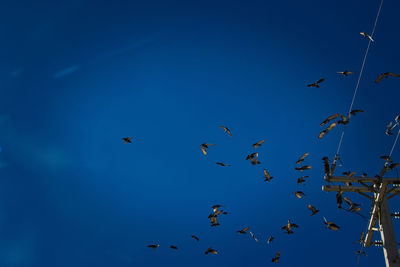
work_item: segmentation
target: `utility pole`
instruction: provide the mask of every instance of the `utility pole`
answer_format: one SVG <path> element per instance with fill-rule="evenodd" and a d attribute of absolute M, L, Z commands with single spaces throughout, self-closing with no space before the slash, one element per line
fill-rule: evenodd
<path fill-rule="evenodd" d="M 332 175 L 336 165 L 336 156 L 330 171 L 325 165 L 325 174 L 324 181 L 331 182 L 346 183 L 345 186 L 328 185 L 322 186 L 322 191 L 351 192 L 356 192 L 366 197 L 372 201 L 372 209 L 367 232 L 363 243 L 364 247 L 369 247 L 372 243 L 372 238 L 375 231 L 379 231 L 381 234 L 381 242 L 386 263 L 386 267 L 400 267 L 400 260 L 398 248 L 392 223 L 392 220 L 388 200 L 397 195 L 400 194 L 400 178 L 383 178 L 386 171 L 390 169 L 389 163 L 391 163 L 391 159 L 387 158 L 384 166 L 380 174 L 375 177 L 334 176 Z M 353 182 L 359 184 L 359 186 L 352 186 Z M 379 227 L 375 226 L 379 220 Z"/>

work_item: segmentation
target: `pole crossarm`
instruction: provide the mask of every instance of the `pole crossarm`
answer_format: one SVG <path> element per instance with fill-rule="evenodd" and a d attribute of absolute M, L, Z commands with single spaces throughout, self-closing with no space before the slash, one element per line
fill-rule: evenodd
<path fill-rule="evenodd" d="M 363 193 L 367 192 L 374 193 L 374 189 L 372 188 L 368 188 L 364 186 L 345 186 L 328 185 L 324 185 L 321 190 L 329 192 L 335 191 L 350 192 L 360 192 L 358 193 L 365 192 Z M 400 193 L 400 188 L 396 187 L 389 188 L 393 194 L 397 194 Z M 386 184 L 385 190 L 387 189 L 387 185 Z M 384 192 L 382 195 L 383 195 L 386 193 Z M 393 190 L 391 189 L 394 188 Z"/>
<path fill-rule="evenodd" d="M 327 176 L 327 174 L 324 178 L 325 181 L 330 182 L 345 182 L 364 183 L 374 183 L 374 184 L 382 182 L 386 182 L 389 184 L 400 184 L 400 178 L 392 178 L 386 177 L 381 179 L 377 177 L 363 177 L 335 176 Z"/>

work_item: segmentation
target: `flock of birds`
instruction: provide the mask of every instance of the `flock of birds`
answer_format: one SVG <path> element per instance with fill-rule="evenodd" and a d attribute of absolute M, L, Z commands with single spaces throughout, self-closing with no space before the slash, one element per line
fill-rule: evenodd
<path fill-rule="evenodd" d="M 327 133 L 335 127 L 340 124 L 346 125 L 350 122 L 350 118 L 358 113 L 365 112 L 362 110 L 356 109 L 350 111 L 348 115 L 342 115 L 338 113 L 330 116 L 320 123 L 321 127 L 329 123 L 326 129 L 320 132 L 318 136 L 319 139 L 323 138 Z M 355 213 L 366 219 L 363 215 L 359 213 L 361 210 L 361 205 L 344 196 L 341 190 L 336 195 L 336 202 L 339 209 L 343 209 L 349 212 Z M 218 218 L 223 215 L 227 215 L 229 213 L 223 209 L 224 205 L 216 204 L 211 207 L 212 211 L 208 217 L 211 227 L 215 227 L 220 225 Z M 298 167 L 294 167 L 296 171 L 303 172 L 313 168 L 309 165 L 299 165 L 309 156 L 308 152 L 304 154 L 295 162 Z M 285 234 L 293 234 L 295 228 L 300 227 L 289 219 L 286 224 L 281 227 Z M 324 172 L 329 175 L 332 175 L 334 169 L 333 164 L 329 161 L 328 157 L 323 157 Z M 392 130 L 400 124 L 400 115 L 395 118 L 395 122 L 390 122 L 385 132 L 388 136 L 392 134 Z M 327 229 L 335 231 L 341 229 L 337 224 L 323 217 L 323 222 Z M 250 231 L 249 225 L 237 231 L 237 233 L 242 235 L 249 234 L 255 242 L 259 242 L 254 233 Z M 245 157 L 253 165 L 257 165 L 262 163 L 258 160 L 259 152 L 254 152 Z M 390 72 L 386 72 L 379 75 L 375 82 L 376 83 L 380 82 L 383 78 L 394 77 L 400 77 L 400 75 Z M 212 143 L 202 143 L 200 146 L 202 153 L 206 156 L 210 147 L 216 145 Z M 314 216 L 321 211 L 311 204 L 306 204 L 311 213 L 310 216 Z M 306 86 L 311 87 L 319 88 L 321 83 L 326 80 L 322 78 Z M 265 182 L 270 182 L 274 177 L 270 175 L 267 169 L 263 169 Z M 203 254 L 218 254 L 219 252 L 210 245 Z M 309 176 L 305 175 L 297 178 L 297 184 L 304 184 Z M 281 254 L 279 250 L 271 260 L 273 263 L 279 263 Z M 299 190 L 294 192 L 295 196 L 300 199 L 307 195 L 303 191 Z M 356 72 L 345 70 L 336 73 L 344 76 L 348 76 Z M 225 126 L 219 126 L 230 138 L 232 134 L 229 128 Z M 255 150 L 265 142 L 264 139 L 253 144 L 252 146 Z M 123 137 L 124 144 L 132 143 L 132 137 Z M 354 176 L 356 172 L 347 171 L 342 174 L 350 177 Z M 158 244 L 151 244 L 146 246 L 155 250 L 161 246 Z M 267 243 L 270 244 L 276 238 L 271 235 L 267 238 Z M 387 169 L 392 169 L 400 165 L 400 163 L 392 163 Z M 231 166 L 230 164 L 219 162 L 215 164 L 225 167 Z M 360 34 L 374 41 L 368 33 L 362 32 Z M 360 239 L 357 243 L 363 244 L 364 231 L 362 233 Z M 359 250 L 355 254 L 362 255 L 366 255 L 365 251 Z M 199 242 L 200 240 L 196 235 L 190 235 L 195 241 Z M 178 250 L 178 246 L 170 245 L 170 249 Z M 343 201 L 349 206 L 347 208 L 342 207 Z M 331 121 L 337 119 L 337 121 L 330 123 Z M 367 176 L 364 172 L 363 176 Z M 351 186 L 351 183 L 346 184 Z"/>

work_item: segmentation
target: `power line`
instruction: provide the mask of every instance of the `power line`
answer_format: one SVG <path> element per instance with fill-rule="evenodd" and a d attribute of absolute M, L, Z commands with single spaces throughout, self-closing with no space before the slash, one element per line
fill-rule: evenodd
<path fill-rule="evenodd" d="M 355 99 L 358 92 L 359 86 L 367 58 L 371 44 L 372 40 L 371 40 L 375 32 L 375 31 L 382 7 L 383 3 L 384 0 L 381 0 L 374 24 L 371 34 L 371 39 L 369 39 L 368 45 L 366 50 L 364 56 L 360 72 L 358 78 L 353 96 L 347 116 L 350 117 L 350 113 L 354 104 Z M 342 145 L 344 134 L 345 133 L 346 125 L 344 125 L 341 136 L 339 141 L 337 150 L 336 154 L 336 158 L 338 156 Z"/>

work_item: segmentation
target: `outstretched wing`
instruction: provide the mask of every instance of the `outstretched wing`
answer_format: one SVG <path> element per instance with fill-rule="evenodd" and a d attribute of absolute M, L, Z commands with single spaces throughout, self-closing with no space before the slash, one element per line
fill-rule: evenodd
<path fill-rule="evenodd" d="M 321 126 L 325 125 L 325 124 L 334 119 L 340 116 L 340 114 L 338 113 L 333 115 L 332 115 L 325 119 L 320 125 Z"/>
<path fill-rule="evenodd" d="M 390 73 L 390 72 L 387 74 L 393 77 L 400 77 L 400 75 L 394 73 Z"/>
<path fill-rule="evenodd" d="M 309 154 L 309 152 L 306 153 L 299 158 L 296 162 L 296 164 L 300 164 Z"/>
<path fill-rule="evenodd" d="M 375 81 L 375 83 L 378 83 L 384 76 L 384 74 L 381 74 Z"/>

